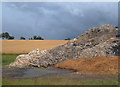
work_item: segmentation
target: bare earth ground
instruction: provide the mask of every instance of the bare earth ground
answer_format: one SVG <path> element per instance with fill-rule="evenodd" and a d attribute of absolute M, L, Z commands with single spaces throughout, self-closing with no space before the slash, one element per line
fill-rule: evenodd
<path fill-rule="evenodd" d="M 66 61 L 56 64 L 56 65 L 57 68 L 61 68 L 71 70 L 75 70 L 82 73 L 91 74 L 117 74 L 118 72 L 118 62 L 119 56 L 113 57 L 106 57 L 98 56 L 100 57 L 90 58 L 76 59 L 70 59 Z"/>
<path fill-rule="evenodd" d="M 51 48 L 55 47 L 59 45 L 62 45 L 68 42 L 67 40 L 2 40 L 2 53 L 27 53 L 35 49 L 39 48 L 39 50 L 42 50 Z"/>

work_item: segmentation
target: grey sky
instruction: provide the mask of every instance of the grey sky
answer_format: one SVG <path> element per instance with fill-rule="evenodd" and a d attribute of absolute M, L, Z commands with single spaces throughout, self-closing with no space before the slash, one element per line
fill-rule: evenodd
<path fill-rule="evenodd" d="M 7 31 L 8 32 L 12 35 L 13 35 L 18 39 L 22 36 L 27 37 L 25 38 L 31 37 L 35 35 L 38 35 L 44 38 L 44 39 L 48 39 L 52 40 L 57 39 L 64 39 L 68 37 L 73 38 L 74 38 L 80 35 L 85 31 L 90 28 L 99 26 L 103 24 L 111 24 L 115 26 L 117 26 L 118 20 L 118 3 L 116 2 L 106 2 L 108 3 L 102 2 L 88 2 L 63 2 L 65 3 L 59 2 L 25 2 L 15 2 L 17 3 L 11 2 L 4 2 L 2 5 L 2 9 L 3 21 L 2 19 L 3 27 L 3 32 Z"/>

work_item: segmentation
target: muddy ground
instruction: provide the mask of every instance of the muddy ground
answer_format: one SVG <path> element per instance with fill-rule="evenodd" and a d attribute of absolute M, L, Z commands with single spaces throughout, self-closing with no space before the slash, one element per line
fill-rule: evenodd
<path fill-rule="evenodd" d="M 55 79 L 55 77 L 59 77 L 57 76 L 61 77 L 78 80 L 98 80 L 96 79 L 102 80 L 117 79 L 118 79 L 118 75 L 116 74 L 117 75 L 113 74 L 115 75 L 109 74 L 110 75 L 104 74 L 85 74 L 78 72 L 61 69 L 51 67 L 53 68 L 49 68 L 45 69 L 34 68 L 30 69 L 32 68 L 10 68 L 7 66 L 6 66 L 2 68 L 2 75 L 3 79 L 8 79 L 8 78 L 12 79 L 16 79 L 17 77 L 17 79 L 26 78 L 33 78 L 31 79 L 35 78 L 44 77 L 44 78 L 51 77 Z"/>

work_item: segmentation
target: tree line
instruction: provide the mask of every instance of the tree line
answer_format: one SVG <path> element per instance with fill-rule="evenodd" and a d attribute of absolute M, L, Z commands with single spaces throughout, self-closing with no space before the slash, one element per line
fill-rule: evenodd
<path fill-rule="evenodd" d="M 0 34 L 0 38 L 5 39 L 9 39 L 7 40 L 14 39 L 14 36 L 11 36 L 8 32 L 4 32 Z M 28 39 L 31 40 L 43 40 L 45 39 L 39 36 L 34 36 Z M 25 40 L 26 38 L 22 36 L 21 38 L 20 36 L 20 40 Z"/>
<path fill-rule="evenodd" d="M 8 32 L 4 32 L 0 34 L 0 38 L 4 39 L 8 39 L 9 40 L 14 39 L 14 36 L 11 36 Z M 34 36 L 28 39 L 31 40 L 43 40 L 45 39 L 39 36 Z M 20 40 L 25 40 L 26 38 L 22 36 L 21 35 Z M 67 39 L 63 39 L 66 40 L 71 40 L 71 38 L 65 38 Z"/>

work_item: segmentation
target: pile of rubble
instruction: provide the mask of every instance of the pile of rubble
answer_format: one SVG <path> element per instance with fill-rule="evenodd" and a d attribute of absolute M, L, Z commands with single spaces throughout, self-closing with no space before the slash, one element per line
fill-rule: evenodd
<path fill-rule="evenodd" d="M 120 47 L 120 29 L 111 25 L 106 24 L 99 27 L 96 27 L 88 30 L 82 35 L 72 40 L 71 40 L 67 43 L 63 45 L 58 46 L 54 48 L 47 50 L 40 51 L 37 49 L 27 54 L 23 55 L 19 55 L 14 62 L 9 65 L 9 66 L 18 67 L 47 67 L 52 66 L 60 62 L 64 61 L 68 59 L 88 58 L 92 58 L 97 56 L 101 56 L 110 57 L 118 56 L 120 55 L 119 51 Z"/>

